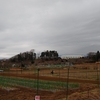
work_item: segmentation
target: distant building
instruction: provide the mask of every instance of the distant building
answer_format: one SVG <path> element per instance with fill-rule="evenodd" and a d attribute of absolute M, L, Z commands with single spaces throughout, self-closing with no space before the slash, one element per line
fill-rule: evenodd
<path fill-rule="evenodd" d="M 59 56 L 63 59 L 67 59 L 74 58 L 80 58 L 84 56 L 80 55 L 71 55 L 66 54 Z"/>

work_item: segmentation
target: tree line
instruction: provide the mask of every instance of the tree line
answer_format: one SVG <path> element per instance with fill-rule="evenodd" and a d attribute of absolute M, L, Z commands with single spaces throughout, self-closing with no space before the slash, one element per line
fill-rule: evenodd
<path fill-rule="evenodd" d="M 95 52 L 90 53 L 92 52 L 88 53 L 87 57 L 93 61 L 95 62 L 100 61 L 100 52 L 98 50 L 95 54 Z"/>
<path fill-rule="evenodd" d="M 28 60 L 34 63 L 35 60 L 37 55 L 35 54 L 37 53 L 34 53 L 30 51 L 31 52 L 26 52 L 18 54 L 10 58 L 10 61 L 13 62 L 17 62 L 18 61 L 19 62 Z M 58 52 L 54 50 L 53 51 L 49 50 L 51 51 L 46 50 L 48 51 L 41 52 L 40 56 L 38 57 L 41 59 L 47 60 L 54 59 L 58 59 L 59 57 Z"/>
<path fill-rule="evenodd" d="M 30 52 L 23 52 L 25 53 L 21 53 L 14 56 L 10 58 L 10 61 L 13 62 L 18 62 L 16 61 L 20 62 L 28 60 L 32 62 L 34 62 L 34 61 L 36 58 L 36 53 Z"/>
<path fill-rule="evenodd" d="M 54 51 L 50 51 L 46 50 L 48 51 L 41 52 L 40 58 L 43 59 L 58 59 L 59 57 L 58 52 L 53 50 Z"/>

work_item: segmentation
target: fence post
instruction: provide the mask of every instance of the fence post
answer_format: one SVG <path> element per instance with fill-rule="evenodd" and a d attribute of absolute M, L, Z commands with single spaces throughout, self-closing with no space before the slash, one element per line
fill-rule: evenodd
<path fill-rule="evenodd" d="M 39 73 L 40 69 L 38 67 L 37 72 L 37 94 L 38 96 L 39 84 Z"/>
<path fill-rule="evenodd" d="M 100 85 L 99 80 L 99 65 L 98 67 L 99 62 L 97 62 L 97 69 L 96 67 L 97 73 L 97 84 L 99 88 L 99 83 Z"/>
<path fill-rule="evenodd" d="M 88 93 L 88 99 L 89 97 L 90 91 L 88 86 L 88 91 L 87 89 Z"/>
<path fill-rule="evenodd" d="M 69 78 L 69 74 L 70 64 L 67 69 L 68 69 L 67 72 L 67 84 L 66 95 L 66 100 L 68 100 L 68 90 Z"/>

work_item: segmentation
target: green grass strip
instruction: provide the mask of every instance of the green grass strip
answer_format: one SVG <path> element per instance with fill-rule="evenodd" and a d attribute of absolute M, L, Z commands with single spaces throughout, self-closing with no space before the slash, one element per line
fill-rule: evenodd
<path fill-rule="evenodd" d="M 37 80 L 28 79 L 22 78 L 14 78 L 10 77 L 0 76 L 0 86 L 7 87 L 18 86 L 22 86 L 30 88 L 35 88 L 36 90 L 37 86 Z M 65 89 L 67 85 L 67 83 L 65 82 L 51 81 L 46 81 L 40 80 L 38 81 L 39 83 L 39 89 L 50 90 L 56 90 Z M 79 86 L 79 84 L 77 83 L 71 83 L 67 86 L 70 88 L 78 88 Z"/>

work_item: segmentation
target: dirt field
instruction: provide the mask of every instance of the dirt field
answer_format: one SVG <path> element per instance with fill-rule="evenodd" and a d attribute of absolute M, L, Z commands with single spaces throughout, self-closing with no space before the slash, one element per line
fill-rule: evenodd
<path fill-rule="evenodd" d="M 34 100 L 36 93 L 36 92 L 37 91 L 26 88 L 21 87 L 17 87 L 15 90 L 9 90 L 9 91 L 5 89 L 0 89 L 0 100 Z M 52 98 L 54 97 L 52 96 L 55 96 L 55 93 L 47 91 L 39 91 L 39 95 L 41 96 L 41 100 L 48 100 L 46 99 L 51 100 L 56 100 Z"/>
<path fill-rule="evenodd" d="M 95 67 L 92 67 L 88 69 L 87 68 L 85 69 L 84 70 L 83 65 L 81 69 L 78 65 L 79 68 L 71 68 L 69 78 L 69 82 L 73 82 L 80 83 L 80 87 L 77 89 L 69 89 L 69 93 L 68 100 L 100 100 L 100 90 L 98 86 L 99 83 L 100 85 L 100 81 L 96 79 L 98 78 L 97 75 L 97 73 L 99 77 L 100 75 L 100 71 L 92 69 Z M 0 100 L 34 100 L 36 94 L 36 90 L 23 87 L 15 87 L 11 89 L 7 88 L 0 88 Z M 67 69 L 54 69 L 55 68 L 51 69 L 41 69 L 39 73 L 40 74 L 39 79 L 42 80 L 55 81 L 59 81 L 66 82 L 67 78 Z M 37 79 L 37 71 L 35 70 L 22 71 L 18 69 L 19 70 L 14 69 L 16 70 L 11 70 L 6 72 L 2 72 L 1 71 L 0 76 L 17 77 L 21 77 L 31 79 Z M 58 91 L 47 91 L 39 90 L 39 94 L 41 98 L 41 100 L 67 100 L 66 97 L 66 90 Z M 50 72 L 53 70 L 54 70 L 54 74 L 52 75 Z"/>
<path fill-rule="evenodd" d="M 87 91 L 88 87 L 90 92 L 91 91 L 97 88 L 97 85 L 92 85 L 96 82 L 98 81 L 87 80 L 89 81 L 85 80 L 71 79 L 68 80 L 71 82 L 76 82 L 80 83 L 80 88 L 78 89 L 71 90 L 70 88 L 69 93 L 69 99 L 67 100 L 98 100 L 100 99 L 99 97 L 100 97 L 98 93 L 98 92 L 93 93 L 89 93 L 89 98 L 88 95 L 88 89 Z M 7 100 L 5 99 L 10 100 L 34 100 L 34 98 L 36 94 L 36 90 L 23 87 L 14 87 L 14 89 L 4 88 L 6 89 L 0 89 L 0 100 Z M 42 91 L 44 90 L 40 91 L 39 89 L 39 95 L 41 96 L 41 100 L 66 100 L 66 90 L 61 91 L 57 91 L 53 92 L 51 91 Z M 30 75 L 28 74 L 17 74 L 17 77 L 16 74 L 12 73 L 8 74 L 8 73 L 1 73 L 1 75 L 3 74 L 3 76 L 16 77 L 31 78 L 34 78 L 32 79 L 36 78 L 35 76 L 33 77 L 34 76 L 30 77 Z M 55 77 L 40 76 L 40 79 L 45 80 L 53 80 L 58 81 L 59 79 L 59 78 Z M 61 78 L 60 79 L 60 80 L 62 79 L 62 81 L 66 81 L 66 78 Z M 99 99 L 95 99 L 98 98 L 99 98 Z"/>
<path fill-rule="evenodd" d="M 0 100 L 34 100 L 36 94 L 36 90 L 31 89 L 22 87 L 14 87 L 14 90 L 13 88 L 11 89 L 1 89 L 0 87 Z M 100 100 L 100 95 L 96 89 L 96 92 L 95 93 L 91 92 L 88 94 L 87 87 L 87 85 L 81 84 L 81 85 L 80 89 L 71 90 L 70 88 L 69 93 L 69 95 L 68 100 Z M 41 100 L 66 100 L 66 96 L 64 95 L 66 95 L 66 91 L 65 90 L 63 91 L 58 91 L 54 92 L 50 91 L 40 91 L 39 89 L 39 93 Z M 95 89 L 96 87 L 91 85 L 90 87 L 89 85 L 90 91 L 91 91 Z"/>

